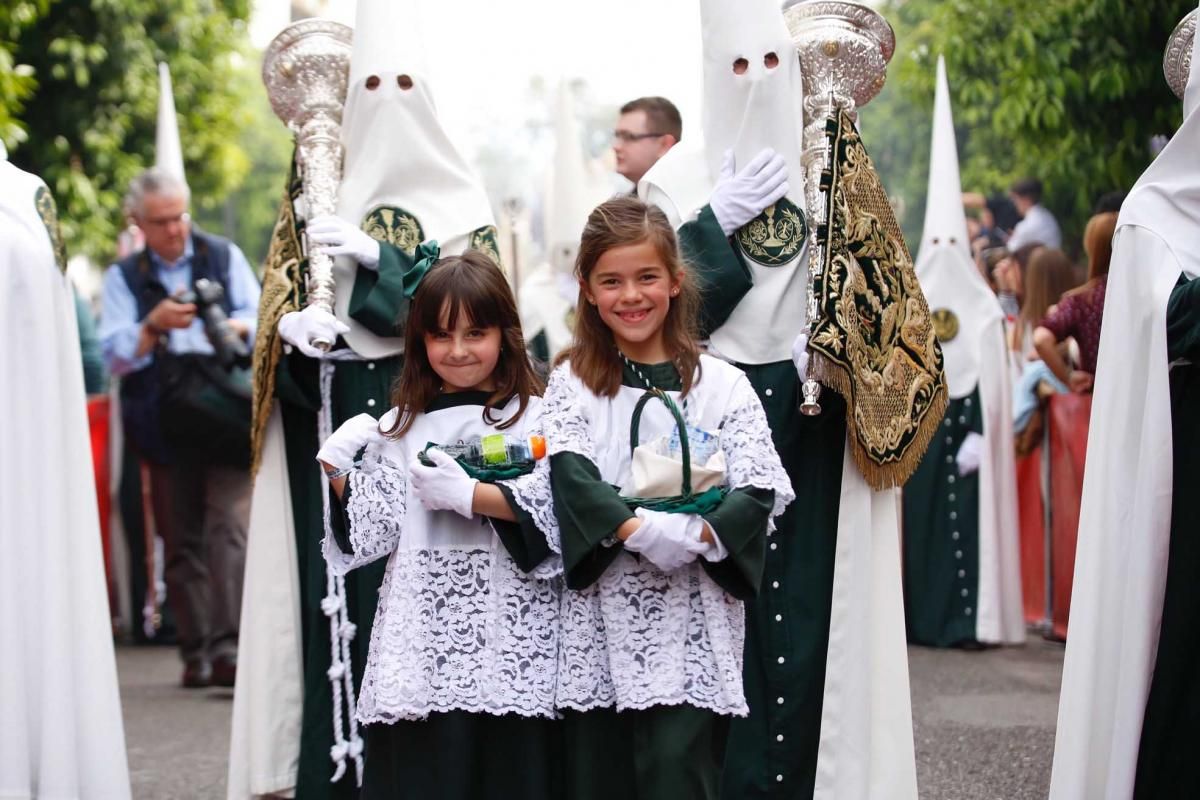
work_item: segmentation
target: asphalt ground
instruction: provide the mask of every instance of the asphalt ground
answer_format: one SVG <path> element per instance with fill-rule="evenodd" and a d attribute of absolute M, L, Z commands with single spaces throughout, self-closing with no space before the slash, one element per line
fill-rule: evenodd
<path fill-rule="evenodd" d="M 973 652 L 910 647 L 909 654 L 918 778 L 921 800 L 1020 800 L 1047 797 L 1064 647 L 1031 636 L 1026 646 Z M 135 800 L 224 800 L 232 689 L 185 690 L 178 686 L 182 666 L 174 649 L 169 647 L 118 647 L 117 654 L 133 793 Z"/>

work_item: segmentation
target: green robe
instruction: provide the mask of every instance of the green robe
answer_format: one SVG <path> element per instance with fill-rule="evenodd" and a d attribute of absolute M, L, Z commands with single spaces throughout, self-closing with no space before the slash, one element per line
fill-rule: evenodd
<path fill-rule="evenodd" d="M 297 546 L 301 603 L 300 611 L 303 659 L 304 697 L 299 764 L 295 796 L 297 800 L 350 799 L 357 795 L 355 772 L 351 766 L 337 784 L 329 783 L 335 768 L 328 754 L 333 745 L 331 684 L 326 674 L 331 657 L 329 620 L 319 606 L 327 593 L 325 562 L 320 548 L 324 534 L 320 480 L 315 458 L 318 449 L 317 418 L 321 405 L 318 362 L 296 351 L 279 359 L 276 388 L 282 417 Z M 391 385 L 399 373 L 403 357 L 396 356 L 372 361 L 349 361 L 336 364 L 331 391 L 333 429 L 362 412 L 379 418 L 390 406 Z M 396 288 L 413 261 L 405 252 L 384 243 L 377 273 L 360 268 L 358 275 L 369 279 L 356 283 L 351 313 L 361 322 L 377 330 L 383 319 L 399 320 L 408 305 Z M 365 665 L 378 592 L 386 564 L 382 561 L 352 572 L 345 580 L 349 619 L 358 627 L 351 649 L 354 684 L 357 691 Z"/>
<path fill-rule="evenodd" d="M 968 433 L 983 434 L 983 417 L 978 388 L 970 396 L 950 401 L 938 435 L 933 438 L 920 465 L 904 489 L 903 581 L 906 624 L 909 642 L 942 648 L 975 641 L 979 572 L 979 471 L 963 476 L 959 474 L 955 457 Z"/>
<path fill-rule="evenodd" d="M 1200 573 L 1200 529 L 1194 517 L 1192 492 L 1200 486 L 1200 286 L 1200 279 L 1181 280 L 1171 294 L 1167 309 L 1168 359 L 1186 359 L 1192 363 L 1175 366 L 1170 373 L 1173 454 L 1173 492 L 1168 564 L 1157 656 L 1143 724 L 1134 791 L 1134 798 L 1200 797 L 1200 770 L 1197 766 L 1197 754 L 1200 750 L 1200 591 L 1196 591 Z"/>
<path fill-rule="evenodd" d="M 822 414 L 812 417 L 800 415 L 800 381 L 791 360 L 761 365 L 738 365 L 748 376 L 764 406 L 777 450 L 797 497 L 775 521 L 776 529 L 768 546 L 762 592 L 748 604 L 744 681 L 750 716 L 732 720 L 722 783 L 722 797 L 731 800 L 759 798 L 811 798 L 814 788 L 820 736 L 846 429 L 844 400 L 829 389 L 821 393 Z M 724 323 L 751 286 L 750 270 L 707 206 L 679 231 L 680 244 L 702 293 L 702 334 L 706 335 Z"/>
<path fill-rule="evenodd" d="M 687 704 L 618 712 L 611 708 L 564 713 L 568 796 L 572 800 L 716 800 L 730 719 Z M 556 515 L 560 524 L 564 569 L 568 590 L 585 588 L 597 580 L 622 550 L 621 545 L 606 541 L 633 514 L 614 488 L 601 480 L 599 469 L 588 459 L 570 451 L 551 455 L 551 472 Z M 730 554 L 717 564 L 701 559 L 702 566 L 718 585 L 739 599 L 751 598 L 758 589 L 763 569 L 763 535 L 774 504 L 774 491 L 752 488 L 731 490 L 717 509 L 704 516 Z M 679 392 L 682 383 L 673 363 L 637 366 L 656 388 Z M 638 388 L 646 385 L 627 365 L 623 373 L 623 385 Z"/>

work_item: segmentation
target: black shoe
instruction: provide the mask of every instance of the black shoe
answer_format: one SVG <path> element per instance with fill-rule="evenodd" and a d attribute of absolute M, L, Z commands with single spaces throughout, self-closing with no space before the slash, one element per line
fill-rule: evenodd
<path fill-rule="evenodd" d="M 194 661 L 186 664 L 181 679 L 181 687 L 186 688 L 204 688 L 210 686 L 213 680 L 213 670 L 207 661 Z"/>
<path fill-rule="evenodd" d="M 211 681 L 212 685 L 220 687 L 232 687 L 235 685 L 237 665 L 236 657 L 228 656 L 217 657 L 212 663 L 211 676 Z"/>

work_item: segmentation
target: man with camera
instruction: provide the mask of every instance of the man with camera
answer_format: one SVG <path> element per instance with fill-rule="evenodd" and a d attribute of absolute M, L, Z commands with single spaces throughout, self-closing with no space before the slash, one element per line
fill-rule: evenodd
<path fill-rule="evenodd" d="M 185 667 L 181 682 L 184 687 L 232 686 L 236 675 L 238 628 L 251 483 L 248 475 L 250 404 L 248 361 L 255 330 L 260 287 L 248 262 L 236 244 L 193 228 L 188 215 L 189 190 L 184 180 L 156 167 L 132 180 L 127 205 L 145 237 L 146 247 L 111 266 L 105 273 L 100 338 L 110 372 L 120 377 L 124 430 L 149 470 L 155 521 L 165 547 L 165 576 Z"/>

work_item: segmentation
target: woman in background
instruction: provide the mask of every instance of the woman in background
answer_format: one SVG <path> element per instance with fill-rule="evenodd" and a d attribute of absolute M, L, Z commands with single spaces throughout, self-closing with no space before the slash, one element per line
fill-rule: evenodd
<path fill-rule="evenodd" d="M 1038 353 L 1057 378 L 1078 394 L 1091 391 L 1094 380 L 1113 238 L 1118 215 L 1114 211 L 1093 216 L 1085 227 L 1084 248 L 1088 258 L 1088 281 L 1080 288 L 1068 293 L 1040 324 L 1034 332 L 1034 344 Z M 1079 370 L 1070 368 L 1059 352 L 1056 344 L 1072 336 L 1079 344 L 1080 358 Z"/>

